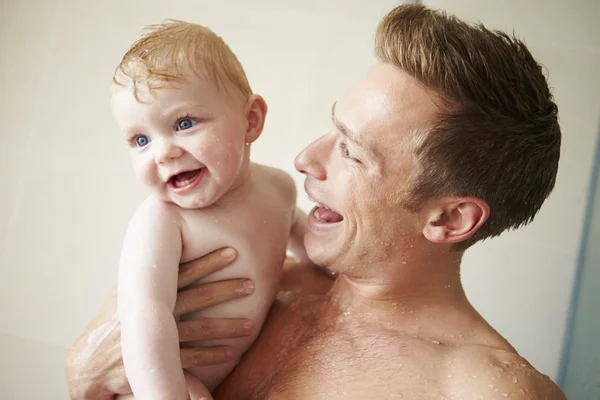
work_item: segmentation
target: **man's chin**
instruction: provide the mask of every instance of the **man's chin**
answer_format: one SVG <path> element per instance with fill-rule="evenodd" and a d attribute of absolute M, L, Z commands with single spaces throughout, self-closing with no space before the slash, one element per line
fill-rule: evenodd
<path fill-rule="evenodd" d="M 323 246 L 321 243 L 317 246 L 311 246 L 310 241 L 305 239 L 306 250 L 309 258 L 318 268 L 323 270 L 330 271 L 332 265 L 339 260 L 339 254 L 336 254 L 331 247 Z"/>

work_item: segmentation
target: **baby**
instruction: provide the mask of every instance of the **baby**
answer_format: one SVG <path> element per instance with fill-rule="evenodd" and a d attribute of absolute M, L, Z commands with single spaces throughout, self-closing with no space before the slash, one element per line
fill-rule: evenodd
<path fill-rule="evenodd" d="M 245 338 L 207 341 L 193 344 L 197 346 L 230 346 L 239 358 L 255 339 L 278 290 L 281 269 L 289 248 L 297 258 L 306 261 L 303 240 L 306 216 L 296 208 L 296 193 L 294 181 L 285 172 L 250 162 L 250 144 L 257 140 L 263 129 L 267 107 L 262 97 L 253 94 L 239 61 L 222 39 L 205 27 L 183 22 L 173 21 L 153 27 L 128 50 L 116 70 L 111 95 L 111 106 L 114 117 L 128 144 L 136 176 L 152 193 L 136 210 L 127 229 L 120 262 L 118 288 L 118 313 L 122 327 L 122 351 L 126 373 L 134 395 L 119 398 L 156 399 L 211 399 L 210 393 L 236 365 L 238 360 L 224 364 L 183 370 L 180 359 L 178 334 L 173 313 L 176 298 L 178 266 L 222 247 L 235 247 L 240 254 L 233 265 L 210 276 L 210 281 L 249 277 L 255 284 L 255 294 L 195 314 L 190 318 L 247 318 L 252 321 L 253 335 Z"/>

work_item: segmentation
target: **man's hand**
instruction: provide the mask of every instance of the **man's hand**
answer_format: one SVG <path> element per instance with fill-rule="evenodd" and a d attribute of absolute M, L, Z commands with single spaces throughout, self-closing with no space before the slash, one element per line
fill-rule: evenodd
<path fill-rule="evenodd" d="M 85 332 L 76 340 L 68 353 L 66 375 L 70 399 L 78 399 L 111 400 L 115 394 L 126 394 L 131 393 L 123 365 L 120 342 L 120 326 L 117 316 L 117 291 L 114 289 L 96 316 L 86 328 Z M 179 292 L 174 312 L 177 317 L 237 298 L 247 296 L 254 291 L 254 284 L 246 279 L 231 280 L 211 283 L 187 289 L 185 288 L 200 279 L 231 264 L 236 259 L 236 253 L 231 248 L 214 252 L 180 267 L 178 281 Z M 248 320 L 242 319 L 205 319 L 178 323 L 179 338 L 181 342 L 249 336 L 252 329 Z M 211 348 L 181 348 L 181 360 L 184 368 L 223 363 L 232 359 L 232 354 L 228 347 L 215 347 Z"/>

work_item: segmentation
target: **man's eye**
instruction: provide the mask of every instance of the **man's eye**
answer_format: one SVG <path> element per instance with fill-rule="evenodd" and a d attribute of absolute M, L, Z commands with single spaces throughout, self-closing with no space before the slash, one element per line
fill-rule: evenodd
<path fill-rule="evenodd" d="M 198 123 L 194 120 L 190 118 L 182 118 L 184 119 L 180 119 L 177 124 L 177 129 L 180 130 L 186 130 L 191 128 L 197 124 Z"/>
<path fill-rule="evenodd" d="M 143 135 L 140 135 L 135 138 L 135 143 L 137 147 L 142 148 L 149 144 L 150 140 L 147 136 Z"/>
<path fill-rule="evenodd" d="M 340 145 L 340 149 L 344 158 L 347 158 L 357 163 L 361 163 L 360 161 L 351 155 L 345 142 L 341 142 Z"/>

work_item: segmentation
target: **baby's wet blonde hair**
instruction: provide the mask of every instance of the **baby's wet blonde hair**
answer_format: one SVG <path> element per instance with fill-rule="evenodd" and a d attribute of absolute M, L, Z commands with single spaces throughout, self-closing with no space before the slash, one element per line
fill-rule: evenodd
<path fill-rule="evenodd" d="M 232 88 L 237 90 L 246 100 L 253 94 L 245 73 L 238 59 L 223 39 L 208 28 L 201 25 L 175 20 L 168 20 L 163 23 L 147 26 L 144 33 L 128 50 L 117 67 L 113 76 L 113 83 L 118 86 L 130 88 L 138 101 L 141 101 L 139 97 L 139 86 L 144 86 L 150 91 L 156 89 L 172 87 L 184 81 L 184 77 L 191 72 L 199 78 L 208 79 L 227 91 Z"/>

